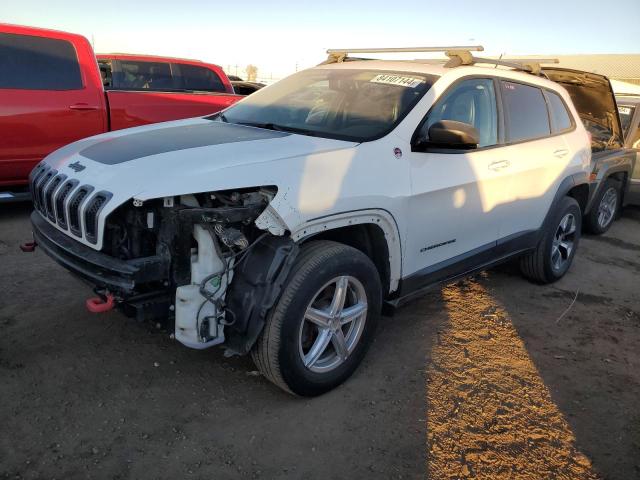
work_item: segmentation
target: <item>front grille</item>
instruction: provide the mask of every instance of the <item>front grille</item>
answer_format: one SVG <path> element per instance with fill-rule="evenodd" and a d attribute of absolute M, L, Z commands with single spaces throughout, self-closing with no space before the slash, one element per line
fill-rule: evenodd
<path fill-rule="evenodd" d="M 66 207 L 65 202 L 71 191 L 80 183 L 76 180 L 69 180 L 66 184 L 62 186 L 57 195 L 55 199 L 55 206 L 56 212 L 57 222 L 62 228 L 67 229 L 66 211 Z"/>
<path fill-rule="evenodd" d="M 101 191 L 91 197 L 94 187 L 90 185 L 81 185 L 77 179 L 67 179 L 66 175 L 59 173 L 46 164 L 40 164 L 29 174 L 29 186 L 35 209 L 44 217 L 64 230 L 68 230 L 76 236 L 96 244 L 100 212 L 112 197 L 111 192 Z M 84 214 L 81 212 L 86 204 Z"/>
<path fill-rule="evenodd" d="M 52 222 L 56 222 L 56 217 L 54 207 L 54 202 L 53 197 L 57 189 L 60 185 L 66 178 L 66 175 L 60 174 L 56 176 L 50 181 L 47 187 L 44 192 L 44 203 L 47 216 Z"/>
<path fill-rule="evenodd" d="M 94 188 L 90 186 L 84 185 L 78 189 L 69 202 L 69 227 L 72 233 L 78 237 L 82 237 L 82 234 L 80 222 L 80 212 L 83 202 Z"/>
<path fill-rule="evenodd" d="M 98 214 L 112 195 L 108 192 L 103 191 L 96 194 L 89 202 L 85 210 L 84 217 L 85 235 L 88 241 L 95 244 L 97 240 L 98 220 Z"/>

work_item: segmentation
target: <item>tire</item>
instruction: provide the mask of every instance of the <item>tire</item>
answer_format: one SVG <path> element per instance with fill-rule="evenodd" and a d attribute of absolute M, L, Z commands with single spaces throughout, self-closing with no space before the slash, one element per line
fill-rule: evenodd
<path fill-rule="evenodd" d="M 370 259 L 360 251 L 339 243 L 328 241 L 313 241 L 303 246 L 292 268 L 280 299 L 267 317 L 266 324 L 251 353 L 256 367 L 269 380 L 289 393 L 302 396 L 316 396 L 335 388 L 351 376 L 361 362 L 373 338 L 380 314 L 382 297 L 382 290 L 378 271 Z M 339 301 L 338 284 L 346 292 L 343 309 L 338 312 Z M 350 314 L 353 318 L 342 326 L 337 326 L 348 319 Z M 337 306 L 333 318 L 331 310 L 333 306 Z M 345 341 L 340 341 L 340 334 Z"/>
<path fill-rule="evenodd" d="M 584 220 L 585 229 L 590 233 L 598 235 L 605 233 L 611 227 L 617 216 L 621 202 L 621 190 L 620 183 L 612 178 L 608 178 L 594 200 L 593 205 L 589 213 L 585 215 Z"/>
<path fill-rule="evenodd" d="M 561 200 L 555 213 L 545 229 L 536 249 L 522 257 L 520 263 L 520 268 L 523 275 L 534 282 L 544 284 L 555 282 L 564 276 L 568 270 L 572 262 L 579 244 L 582 218 L 580 206 L 574 198 L 566 196 Z M 557 261 L 560 254 L 560 262 Z"/>

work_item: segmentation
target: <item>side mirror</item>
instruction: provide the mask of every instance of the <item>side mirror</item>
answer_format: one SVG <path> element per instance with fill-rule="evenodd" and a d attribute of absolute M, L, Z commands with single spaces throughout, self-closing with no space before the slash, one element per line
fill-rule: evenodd
<path fill-rule="evenodd" d="M 432 124 L 428 131 L 428 139 L 425 139 L 423 145 L 427 147 L 458 149 L 473 149 L 477 148 L 479 141 L 479 134 L 476 128 L 469 124 L 461 122 L 449 120 L 443 120 Z"/>

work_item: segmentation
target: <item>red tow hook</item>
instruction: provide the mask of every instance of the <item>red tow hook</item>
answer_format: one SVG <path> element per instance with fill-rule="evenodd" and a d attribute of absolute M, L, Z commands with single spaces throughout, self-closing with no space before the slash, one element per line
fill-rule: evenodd
<path fill-rule="evenodd" d="M 106 302 L 100 297 L 93 297 L 86 300 L 86 307 L 89 312 L 94 313 L 101 313 L 109 311 L 113 309 L 115 304 L 115 300 L 113 295 L 111 293 L 106 293 Z"/>
<path fill-rule="evenodd" d="M 22 252 L 29 253 L 34 252 L 35 249 L 37 245 L 38 244 L 34 241 L 30 242 L 27 242 L 21 245 L 20 244 L 20 249 Z"/>

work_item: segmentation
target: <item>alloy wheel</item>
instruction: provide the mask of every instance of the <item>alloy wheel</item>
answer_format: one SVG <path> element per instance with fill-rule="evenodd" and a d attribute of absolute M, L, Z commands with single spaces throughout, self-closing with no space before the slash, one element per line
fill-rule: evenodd
<path fill-rule="evenodd" d="M 366 294 L 363 284 L 353 276 L 339 276 L 329 281 L 316 293 L 306 309 L 299 335 L 299 353 L 305 367 L 316 373 L 324 373 L 336 368 L 345 362 L 358 344 L 365 325 L 368 307 Z"/>
<path fill-rule="evenodd" d="M 560 271 L 569 261 L 574 248 L 576 233 L 576 220 L 573 214 L 569 213 L 563 216 L 556 230 L 552 244 L 551 257 L 552 266 L 555 271 Z"/>
<path fill-rule="evenodd" d="M 601 229 L 605 229 L 612 221 L 615 215 L 618 201 L 618 197 L 616 189 L 610 186 L 604 194 L 598 208 L 597 218 L 598 224 Z"/>

